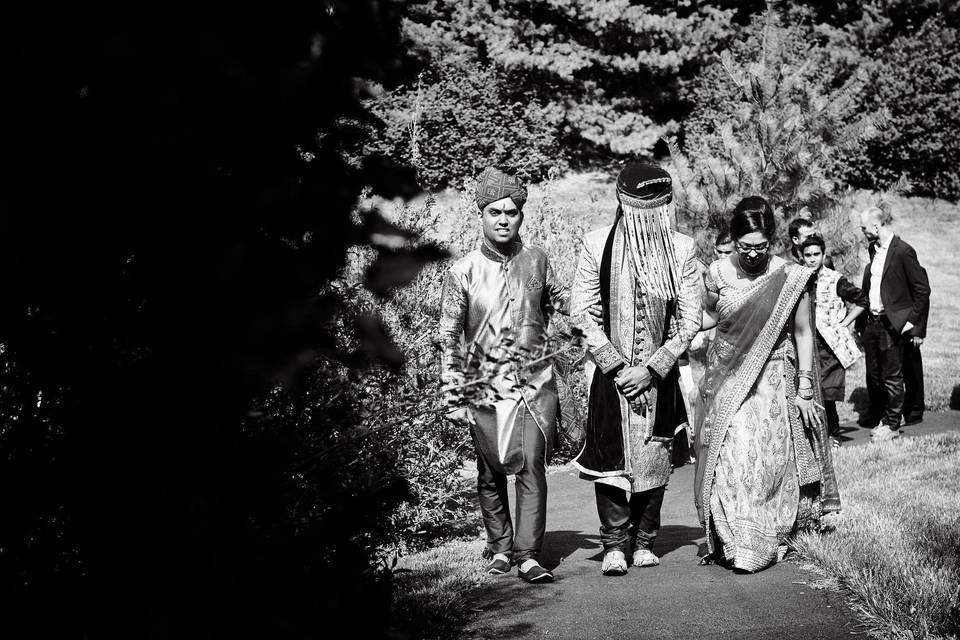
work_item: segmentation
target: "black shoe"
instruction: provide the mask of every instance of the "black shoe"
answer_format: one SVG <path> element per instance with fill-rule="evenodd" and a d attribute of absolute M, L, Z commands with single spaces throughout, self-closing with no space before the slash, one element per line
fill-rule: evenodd
<path fill-rule="evenodd" d="M 554 578 L 550 572 L 538 564 L 535 564 L 526 571 L 518 570 L 518 574 L 520 578 L 529 583 L 543 583 L 552 582 Z"/>
<path fill-rule="evenodd" d="M 923 415 L 915 417 L 904 418 L 903 426 L 910 426 L 918 424 L 923 422 Z"/>
<path fill-rule="evenodd" d="M 511 563 L 501 558 L 496 558 L 487 565 L 486 572 L 491 575 L 502 575 L 508 573 L 511 569 Z"/>

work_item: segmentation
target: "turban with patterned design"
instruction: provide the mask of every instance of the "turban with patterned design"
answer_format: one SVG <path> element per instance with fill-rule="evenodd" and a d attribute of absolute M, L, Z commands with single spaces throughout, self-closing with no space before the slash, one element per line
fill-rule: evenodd
<path fill-rule="evenodd" d="M 516 176 L 507 174 L 493 167 L 487 167 L 477 179 L 476 198 L 477 205 L 481 211 L 488 205 L 496 201 L 509 197 L 520 210 L 527 200 L 527 190 Z"/>

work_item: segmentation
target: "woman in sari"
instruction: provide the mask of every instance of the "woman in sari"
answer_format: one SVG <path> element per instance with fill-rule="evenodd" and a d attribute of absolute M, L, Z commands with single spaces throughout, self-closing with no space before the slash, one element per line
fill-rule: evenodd
<path fill-rule="evenodd" d="M 696 419 L 696 444 L 695 503 L 707 535 L 708 555 L 701 562 L 719 561 L 739 571 L 756 572 L 783 557 L 789 537 L 799 529 L 817 526 L 820 515 L 840 509 L 828 438 L 820 412 L 819 378 L 816 369 L 813 312 L 808 295 L 814 270 L 770 255 L 769 247 L 775 231 L 772 207 L 762 198 L 754 196 L 739 202 L 729 224 L 737 249 L 732 255 L 712 263 L 706 278 L 707 296 L 704 330 L 716 324 L 717 333 L 708 352 Z"/>

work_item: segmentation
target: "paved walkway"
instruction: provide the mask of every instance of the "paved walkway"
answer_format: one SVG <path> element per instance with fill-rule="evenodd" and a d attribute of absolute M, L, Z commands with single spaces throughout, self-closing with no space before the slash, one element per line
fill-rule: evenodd
<path fill-rule="evenodd" d="M 474 639 L 515 638 L 590 639 L 674 638 L 686 640 L 736 638 L 783 640 L 795 638 L 849 638 L 857 626 L 838 593 L 809 587 L 817 578 L 786 561 L 753 575 L 739 575 L 717 566 L 697 566 L 697 549 L 705 541 L 692 500 L 693 465 L 677 468 L 669 483 L 662 511 L 662 527 L 656 549 L 662 560 L 657 568 L 631 568 L 626 577 L 605 577 L 600 574 L 601 550 L 592 484 L 578 479 L 572 470 L 551 475 L 546 538 L 541 563 L 555 571 L 555 584 L 531 586 L 518 579 L 515 571 L 496 579 L 473 599 L 472 607 L 483 612 L 460 636 Z M 958 412 L 929 414 L 924 424 L 904 429 L 907 436 L 946 431 L 958 427 Z M 865 442 L 870 432 L 851 425 L 843 430 L 848 446 Z"/>

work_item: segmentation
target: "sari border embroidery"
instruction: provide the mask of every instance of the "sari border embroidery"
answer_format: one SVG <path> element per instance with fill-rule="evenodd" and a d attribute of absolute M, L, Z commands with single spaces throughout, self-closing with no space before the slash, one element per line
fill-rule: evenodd
<path fill-rule="evenodd" d="M 787 269 L 786 280 L 771 317 L 757 336 L 752 353 L 763 354 L 763 358 L 753 357 L 735 377 L 732 386 L 725 394 L 725 398 L 719 404 L 720 409 L 710 430 L 710 441 L 700 499 L 702 507 L 709 551 L 714 553 L 714 544 L 710 530 L 712 484 L 721 447 L 732 418 L 739 409 L 773 350 L 793 310 L 804 292 L 806 284 L 813 272 L 809 269 L 798 265 L 789 270 L 792 265 L 784 265 L 781 269 Z M 767 281 L 778 269 L 744 288 L 744 292 L 755 290 L 758 283 Z M 748 297 L 737 298 L 740 303 Z"/>

